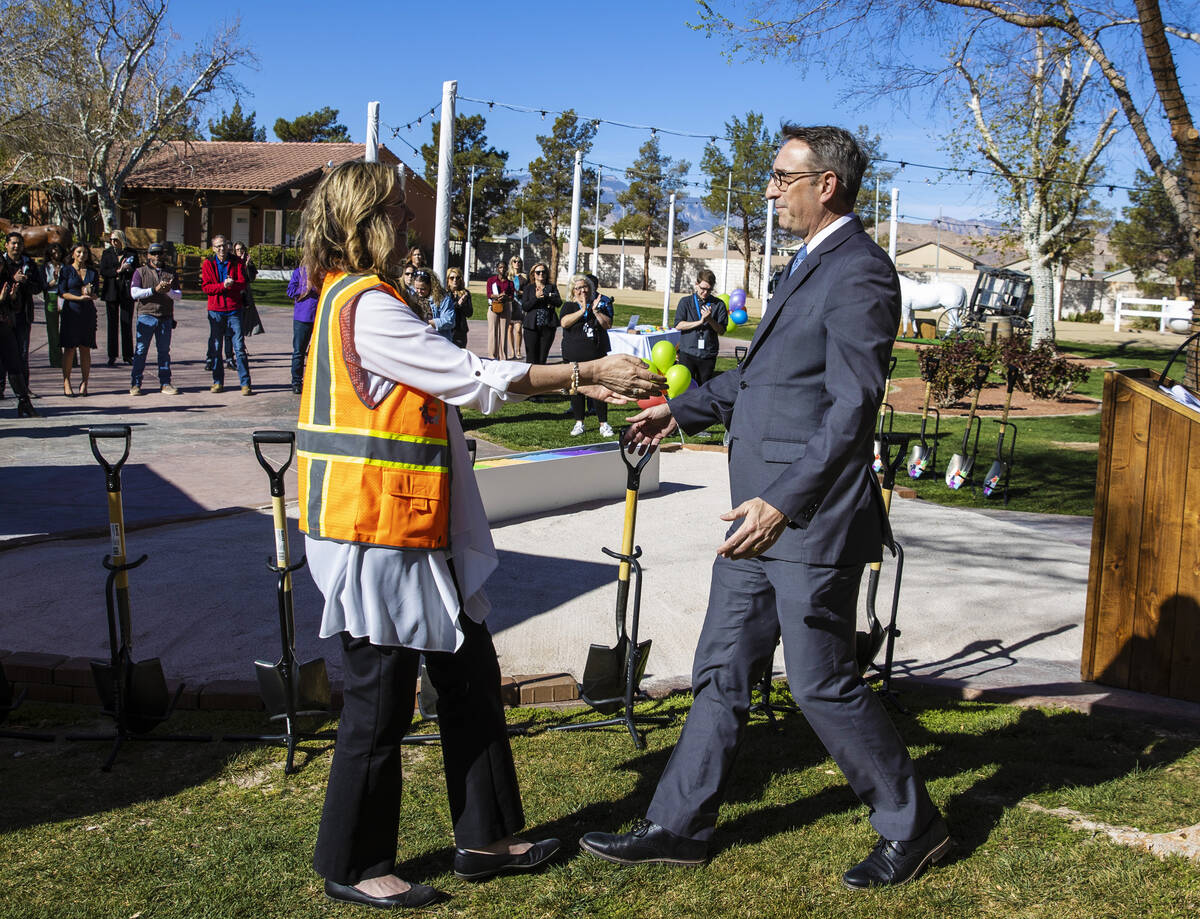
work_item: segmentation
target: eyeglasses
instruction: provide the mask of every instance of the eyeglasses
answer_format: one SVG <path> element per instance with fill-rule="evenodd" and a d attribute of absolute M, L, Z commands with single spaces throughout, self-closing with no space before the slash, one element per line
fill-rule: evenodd
<path fill-rule="evenodd" d="M 412 276 L 415 270 L 411 267 L 406 267 L 403 272 L 403 276 Z"/>
<path fill-rule="evenodd" d="M 533 271 L 533 274 L 542 275 L 546 274 L 547 272 L 543 269 L 537 269 Z"/>
<path fill-rule="evenodd" d="M 772 170 L 769 175 L 769 184 L 773 183 L 781 190 L 785 190 L 797 179 L 808 176 L 821 175 L 831 170 L 793 171 Z"/>
<path fill-rule="evenodd" d="M 430 272 L 423 270 L 418 270 L 412 273 L 415 280 L 430 280 L 431 276 Z"/>

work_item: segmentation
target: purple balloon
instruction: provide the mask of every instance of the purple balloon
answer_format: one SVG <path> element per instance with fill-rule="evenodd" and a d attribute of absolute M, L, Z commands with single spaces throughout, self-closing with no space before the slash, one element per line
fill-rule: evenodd
<path fill-rule="evenodd" d="M 736 310 L 743 308 L 745 304 L 746 296 L 745 290 L 741 288 L 736 288 L 730 295 L 729 305 L 731 309 Z"/>

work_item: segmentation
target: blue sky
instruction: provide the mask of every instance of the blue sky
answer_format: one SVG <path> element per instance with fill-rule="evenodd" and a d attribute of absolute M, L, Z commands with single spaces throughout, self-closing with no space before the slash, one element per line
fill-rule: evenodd
<path fill-rule="evenodd" d="M 533 0 L 508 6 L 465 0 L 444 3 L 269 0 L 250 5 L 174 0 L 169 17 L 186 45 L 219 28 L 240 13 L 242 33 L 259 58 L 259 68 L 237 74 L 250 93 L 241 102 L 270 131 L 276 118 L 293 116 L 327 105 L 338 109 L 354 140 L 364 139 L 367 101 L 380 100 L 382 122 L 400 128 L 440 102 L 443 81 L 456 78 L 460 95 L 553 110 L 572 108 L 582 115 L 685 131 L 721 134 L 725 120 L 751 109 L 762 112 L 772 128 L 783 119 L 813 123 L 866 124 L 883 137 L 883 149 L 889 159 L 938 164 L 950 161 L 939 142 L 947 118 L 917 96 L 903 109 L 890 99 L 864 108 L 841 102 L 837 85 L 827 83 L 817 67 L 804 76 L 794 66 L 778 61 L 727 61 L 718 41 L 686 27 L 697 18 L 693 0 L 608 0 L 600 5 Z M 993 208 L 991 195 L 959 176 L 939 181 L 935 172 L 909 168 L 898 177 L 902 215 L 923 218 L 989 216 Z M 489 142 L 510 153 L 509 167 L 520 172 L 538 153 L 535 135 L 549 131 L 553 116 L 512 112 L 460 101 L 459 113 L 486 115 Z M 601 124 L 590 160 L 621 167 L 631 164 L 648 133 Z M 703 141 L 662 135 L 664 152 L 690 161 L 697 178 Z M 1141 154 L 1127 148 L 1113 152 L 1109 178 L 1128 185 Z M 381 139 L 420 172 L 420 158 L 385 128 Z M 427 119 L 399 136 L 418 147 L 430 138 Z M 1123 198 L 1104 201 L 1118 208 Z"/>

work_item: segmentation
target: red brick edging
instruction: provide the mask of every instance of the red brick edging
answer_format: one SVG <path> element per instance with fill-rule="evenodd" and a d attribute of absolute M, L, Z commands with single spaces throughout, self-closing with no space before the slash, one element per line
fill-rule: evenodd
<path fill-rule="evenodd" d="M 100 700 L 93 683 L 90 659 L 39 652 L 12 652 L 0 650 L 0 664 L 4 677 L 14 685 L 17 691 L 26 690 L 28 701 L 100 706 Z M 178 709 L 210 711 L 263 711 L 257 680 L 224 680 L 186 685 L 178 703 Z M 579 699 L 578 686 L 573 676 L 567 673 L 521 674 L 502 678 L 501 692 L 506 706 L 513 707 L 571 702 Z M 342 704 L 342 684 L 335 680 L 332 685 L 333 711 L 340 711 Z M 175 692 L 180 681 L 167 679 L 168 689 Z"/>

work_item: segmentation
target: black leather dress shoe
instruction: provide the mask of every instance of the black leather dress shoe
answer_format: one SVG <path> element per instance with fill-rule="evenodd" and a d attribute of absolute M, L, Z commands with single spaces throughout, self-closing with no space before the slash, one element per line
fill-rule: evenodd
<path fill-rule="evenodd" d="M 945 856 L 952 844 L 945 822 L 938 816 L 923 833 L 915 839 L 906 841 L 890 841 L 881 837 L 869 856 L 843 875 L 843 884 L 851 890 L 864 890 L 874 887 L 901 885 L 917 877 L 931 864 L 935 863 Z"/>
<path fill-rule="evenodd" d="M 561 850 L 561 841 L 555 838 L 548 838 L 534 843 L 523 853 L 515 855 L 506 853 L 496 854 L 482 853 L 456 848 L 453 866 L 454 872 L 457 877 L 469 880 L 483 880 L 504 872 L 534 870 L 551 860 Z"/>
<path fill-rule="evenodd" d="M 325 879 L 324 889 L 327 897 L 333 900 L 366 905 L 381 909 L 415 908 L 432 904 L 445 898 L 445 894 L 430 886 L 414 883 L 403 893 L 380 897 L 371 896 L 353 886 L 339 884 Z"/>
<path fill-rule="evenodd" d="M 584 850 L 603 859 L 625 866 L 648 863 L 659 863 L 684 866 L 700 866 L 708 861 L 707 843 L 679 836 L 654 823 L 644 820 L 637 823 L 631 832 L 623 834 L 592 832 L 585 834 L 580 843 Z"/>

